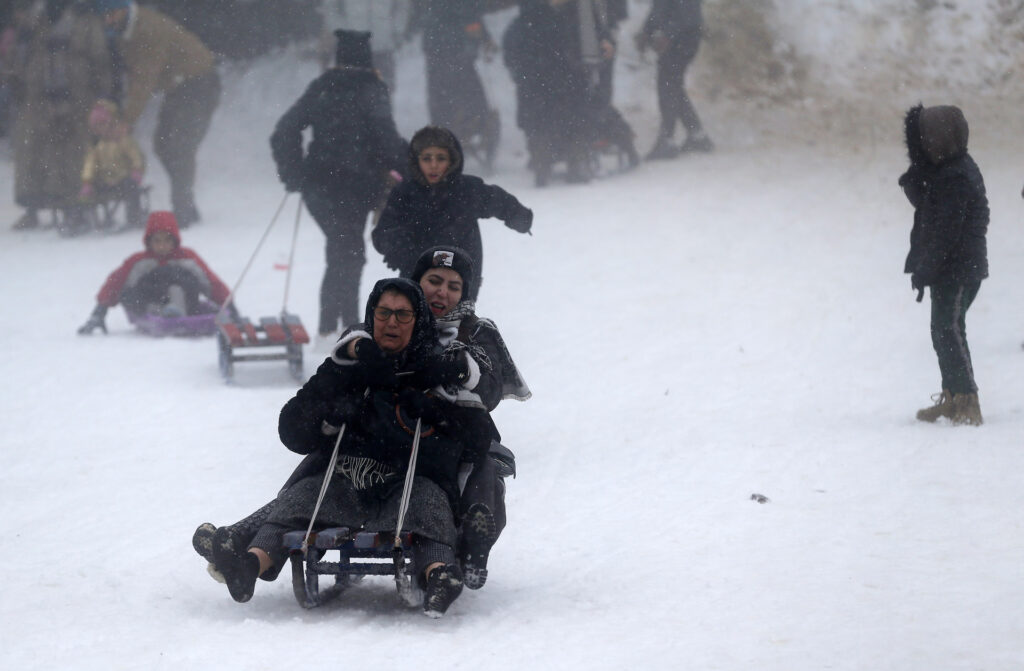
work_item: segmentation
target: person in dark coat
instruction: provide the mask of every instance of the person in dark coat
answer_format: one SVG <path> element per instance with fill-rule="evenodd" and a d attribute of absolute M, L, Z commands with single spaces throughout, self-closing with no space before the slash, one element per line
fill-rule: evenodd
<path fill-rule="evenodd" d="M 387 87 L 374 70 L 368 33 L 338 30 L 337 65 L 314 80 L 300 98 L 279 120 L 269 141 L 280 179 L 288 191 L 301 191 L 306 206 L 326 237 L 326 267 L 321 286 L 318 331 L 324 337 L 339 330 L 339 318 L 346 327 L 359 322 L 359 283 L 365 260 L 363 233 L 368 215 L 384 196 L 389 183 L 389 172 L 402 169 L 407 146 L 395 127 Z M 303 149 L 303 130 L 313 128 L 313 137 L 304 156 Z"/>
<path fill-rule="evenodd" d="M 714 145 L 703 129 L 702 123 L 685 89 L 685 72 L 698 52 L 703 24 L 702 0 L 653 0 L 650 11 L 637 38 L 637 44 L 642 53 L 649 46 L 657 53 L 657 90 L 661 124 L 656 142 L 647 156 L 648 160 L 672 158 L 683 152 L 695 151 L 704 152 L 712 151 Z M 674 145 L 672 140 L 677 122 L 681 123 L 686 133 L 686 138 L 681 148 Z"/>
<path fill-rule="evenodd" d="M 591 162 L 595 145 L 603 142 L 618 148 L 632 167 L 640 161 L 633 144 L 633 131 L 610 102 L 609 95 L 601 90 L 601 66 L 610 60 L 615 51 L 612 36 L 596 0 L 521 0 L 519 15 L 510 24 L 503 37 L 503 50 L 505 63 L 516 85 L 517 105 L 517 123 L 526 136 L 531 166 L 538 187 L 549 183 L 554 165 L 564 161 L 567 165 L 567 180 L 572 183 L 587 182 L 593 177 Z"/>
<path fill-rule="evenodd" d="M 425 59 L 427 100 L 431 124 L 451 129 L 466 144 L 474 158 L 478 158 L 488 171 L 492 168 L 500 135 L 500 118 L 497 111 L 489 105 L 484 86 L 475 64 L 481 52 L 492 53 L 495 47 L 484 23 L 482 3 L 477 0 L 418 0 L 414 5 L 410 24 L 413 31 L 422 29 L 422 42 Z"/>
<path fill-rule="evenodd" d="M 452 245 L 460 247 L 476 260 L 477 276 L 469 298 L 476 299 L 482 279 L 483 254 L 482 241 L 478 220 L 494 217 L 504 221 L 509 228 L 521 233 L 530 232 L 534 213 L 513 196 L 498 186 L 486 184 L 480 177 L 463 174 L 463 150 L 457 138 L 447 129 L 428 125 L 416 133 L 410 142 L 409 159 L 411 177 L 396 186 L 391 192 L 379 220 L 372 233 L 373 246 L 384 256 L 384 262 L 403 277 L 410 277 L 417 260 L 424 249 L 437 245 Z"/>
<path fill-rule="evenodd" d="M 261 573 L 276 574 L 287 559 L 282 537 L 290 530 L 307 528 L 334 445 L 338 441 L 338 460 L 313 528 L 345 526 L 375 531 L 394 531 L 417 420 L 422 422 L 416 471 L 403 530 L 413 534 L 414 568 L 424 592 L 423 609 L 428 616 L 440 617 L 462 590 L 462 577 L 455 555 L 456 533 L 453 505 L 458 493 L 458 467 L 465 449 L 460 411 L 455 405 L 423 393 L 440 384 L 456 384 L 469 375 L 468 355 L 443 358 L 432 314 L 418 285 L 403 278 L 380 279 L 371 292 L 354 359 L 335 351 L 280 412 L 279 434 L 283 444 L 296 453 L 314 455 L 319 468 L 293 482 L 278 495 L 268 516 L 245 551 L 232 544 L 227 528 L 216 531 L 212 545 L 213 557 L 235 601 L 249 601 Z"/>
<path fill-rule="evenodd" d="M 981 425 L 982 419 L 965 326 L 966 314 L 988 273 L 986 234 L 989 221 L 989 209 L 982 173 L 967 151 L 968 124 L 961 110 L 954 106 L 925 107 L 918 105 L 907 111 L 904 124 L 910 167 L 898 180 L 914 210 L 914 220 L 904 272 L 911 275 L 911 284 L 921 301 L 925 287 L 931 288 L 931 334 L 941 373 L 942 389 L 935 405 L 917 412 L 918 420 L 933 422 L 940 417 L 948 417 L 955 424 Z"/>

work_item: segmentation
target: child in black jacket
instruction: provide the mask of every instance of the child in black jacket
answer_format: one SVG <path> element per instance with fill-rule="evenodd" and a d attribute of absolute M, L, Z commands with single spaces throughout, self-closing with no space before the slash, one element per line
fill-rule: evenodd
<path fill-rule="evenodd" d="M 919 105 L 906 112 L 905 133 L 911 165 L 898 181 L 915 209 L 910 251 L 904 266 L 921 301 L 925 286 L 931 289 L 931 334 L 942 377 L 942 391 L 936 404 L 917 413 L 918 420 L 933 422 L 947 416 L 953 424 L 981 425 L 982 417 L 966 335 L 965 316 L 988 272 L 986 240 L 989 211 L 983 178 L 977 165 L 967 152 L 968 126 L 962 111 L 954 106 L 924 107 Z"/>
<path fill-rule="evenodd" d="M 532 225 L 533 213 L 508 192 L 497 186 L 487 184 L 478 177 L 463 174 L 463 153 L 459 141 L 448 129 L 429 125 L 416 133 L 410 142 L 409 155 L 411 179 L 404 180 L 391 191 L 379 221 L 372 233 L 373 244 L 389 267 L 398 271 L 402 277 L 410 277 L 417 260 L 424 249 L 439 245 L 461 246 L 477 263 L 477 280 L 472 286 L 472 300 L 476 299 L 482 277 L 482 240 L 478 220 L 493 217 L 500 219 L 510 228 L 521 233 L 529 232 Z"/>

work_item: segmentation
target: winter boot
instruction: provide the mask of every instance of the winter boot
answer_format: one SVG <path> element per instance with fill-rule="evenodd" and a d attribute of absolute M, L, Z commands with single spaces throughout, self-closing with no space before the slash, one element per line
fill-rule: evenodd
<path fill-rule="evenodd" d="M 941 393 L 932 395 L 933 405 L 918 411 L 916 417 L 919 421 L 934 422 L 941 417 L 951 418 L 953 414 L 953 399 L 952 395 L 948 390 L 944 389 Z"/>
<path fill-rule="evenodd" d="M 684 143 L 680 148 L 680 152 L 684 153 L 691 152 L 697 152 L 708 153 L 713 151 L 714 147 L 713 143 L 707 135 L 702 131 L 689 135 Z"/>
<path fill-rule="evenodd" d="M 425 615 L 434 619 L 442 617 L 449 607 L 460 594 L 463 588 L 463 580 L 458 567 L 454 565 L 443 565 L 435 568 L 426 579 L 423 607 Z"/>
<path fill-rule="evenodd" d="M 198 554 L 209 562 L 213 563 L 213 539 L 214 535 L 217 530 L 216 526 L 207 522 L 200 525 L 195 531 L 192 538 L 192 543 L 193 547 Z"/>
<path fill-rule="evenodd" d="M 250 600 L 255 590 L 255 585 L 260 573 L 260 564 L 258 556 L 243 549 L 236 549 L 228 529 L 220 528 L 215 533 L 213 539 L 213 547 L 214 563 L 216 567 L 223 576 L 233 599 L 238 602 L 246 602 Z"/>
<path fill-rule="evenodd" d="M 676 146 L 665 136 L 659 135 L 657 141 L 647 155 L 645 160 L 664 160 L 676 158 L 680 153 L 680 149 Z"/>
<path fill-rule="evenodd" d="M 952 413 L 951 420 L 952 424 L 957 425 L 965 424 L 975 426 L 981 426 L 983 421 L 977 392 L 969 394 L 957 394 L 952 397 Z"/>
<path fill-rule="evenodd" d="M 12 230 L 28 230 L 38 228 L 40 224 L 36 209 L 28 209 L 12 226 Z"/>
<path fill-rule="evenodd" d="M 494 516 L 488 507 L 481 503 L 473 503 L 465 514 L 461 527 L 462 533 L 460 558 L 465 586 L 473 591 L 484 587 L 488 574 L 486 567 L 489 551 L 495 542 L 497 534 Z"/>

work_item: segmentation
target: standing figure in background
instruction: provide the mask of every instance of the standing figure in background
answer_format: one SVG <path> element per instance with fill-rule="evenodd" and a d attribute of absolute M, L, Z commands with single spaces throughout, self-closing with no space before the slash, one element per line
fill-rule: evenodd
<path fill-rule="evenodd" d="M 39 224 L 38 209 L 59 209 L 58 230 L 62 235 L 75 235 L 87 229 L 84 211 L 78 202 L 81 168 L 89 143 L 88 116 L 93 102 L 99 97 L 109 96 L 112 83 L 110 56 L 101 24 L 86 6 L 68 0 L 50 0 L 16 8 L 17 34 L 11 73 L 11 82 L 16 100 L 11 138 L 15 169 L 14 190 L 16 203 L 26 211 L 14 225 L 16 229 L 36 228 Z"/>
<path fill-rule="evenodd" d="M 481 79 L 474 63 L 482 50 L 488 55 L 497 50 L 483 20 L 482 3 L 477 0 L 417 0 L 410 23 L 411 31 L 422 30 L 427 79 L 427 95 L 430 118 L 433 125 L 449 128 L 461 139 L 468 152 L 482 163 L 486 171 L 492 169 L 500 134 L 500 119 L 497 110 L 491 108 Z"/>
<path fill-rule="evenodd" d="M 713 143 L 704 131 L 701 121 L 685 89 L 686 70 L 697 54 L 700 45 L 703 23 L 701 0 L 654 0 L 641 32 L 635 37 L 641 53 L 650 47 L 658 54 L 656 78 L 661 125 L 655 144 L 647 156 L 649 160 L 674 158 L 682 152 L 709 152 L 713 150 Z M 681 147 L 675 145 L 672 140 L 678 120 L 686 131 L 686 139 Z"/>
<path fill-rule="evenodd" d="M 214 112 L 219 102 L 221 87 L 214 54 L 191 32 L 155 9 L 138 5 L 130 0 L 93 0 L 113 38 L 115 47 L 122 64 L 126 81 L 122 105 L 123 118 L 130 128 L 134 127 L 151 97 L 160 92 L 163 96 L 153 141 L 154 151 L 168 173 L 171 189 L 171 205 L 180 226 L 184 228 L 201 220 L 194 198 L 197 150 L 208 130 Z"/>
<path fill-rule="evenodd" d="M 318 47 L 318 52 L 322 69 L 326 70 L 333 61 L 335 42 L 334 30 L 340 29 L 371 33 L 372 62 L 393 96 L 395 90 L 396 76 L 395 53 L 400 46 L 409 20 L 410 0 L 323 0 L 320 11 L 323 18 L 323 28 Z"/>
<path fill-rule="evenodd" d="M 615 57 L 618 53 L 616 35 L 620 23 L 628 17 L 628 0 L 599 0 L 601 13 L 609 38 L 616 47 L 609 55 L 601 60 L 599 67 L 599 74 L 596 95 L 597 99 L 604 105 L 612 105 L 614 94 L 614 79 Z"/>
<path fill-rule="evenodd" d="M 922 300 L 925 287 L 931 288 L 931 335 L 941 374 L 942 389 L 934 406 L 920 410 L 916 419 L 931 422 L 946 416 L 954 424 L 979 425 L 983 422 L 966 334 L 966 314 L 988 274 L 986 233 L 989 221 L 989 209 L 981 171 L 967 151 L 968 125 L 962 111 L 954 106 L 924 107 L 918 104 L 905 115 L 905 136 L 911 166 L 898 180 L 914 210 L 914 220 L 904 272 L 911 275 L 912 288 L 918 292 L 917 301 Z"/>
<path fill-rule="evenodd" d="M 627 158 L 630 168 L 640 162 L 633 144 L 633 131 L 608 99 L 611 93 L 601 91 L 601 65 L 613 57 L 616 48 L 605 23 L 603 5 L 599 0 L 521 0 L 519 15 L 509 26 L 503 38 L 505 63 L 516 85 L 517 99 L 517 124 L 524 131 L 537 186 L 548 184 L 555 163 L 566 161 L 568 182 L 588 182 L 593 177 L 592 162 L 595 148 L 604 145 L 615 146 Z"/>
<path fill-rule="evenodd" d="M 336 65 L 315 79 L 300 98 L 279 120 L 269 141 L 280 179 L 288 191 L 301 191 L 306 206 L 326 237 L 326 267 L 320 291 L 319 333 L 322 339 L 334 341 L 340 322 L 346 327 L 359 322 L 359 284 L 365 260 L 364 231 L 368 215 L 384 196 L 389 186 L 390 175 L 402 170 L 407 145 L 396 129 L 387 87 L 373 67 L 369 33 L 337 30 Z M 312 141 L 304 153 L 303 131 L 312 126 Z"/>
<path fill-rule="evenodd" d="M 125 202 L 126 227 L 137 227 L 142 225 L 141 187 L 145 166 L 145 160 L 139 145 L 129 133 L 126 125 L 120 118 L 116 104 L 108 100 L 98 100 L 89 116 L 89 129 L 97 139 L 86 155 L 81 176 L 82 184 L 79 197 L 85 203 L 113 200 Z"/>

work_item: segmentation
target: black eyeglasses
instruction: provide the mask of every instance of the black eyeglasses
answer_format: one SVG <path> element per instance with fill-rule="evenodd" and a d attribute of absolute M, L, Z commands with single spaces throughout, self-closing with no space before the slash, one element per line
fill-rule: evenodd
<path fill-rule="evenodd" d="M 375 319 L 382 322 L 387 322 L 393 315 L 397 322 L 403 324 L 407 324 L 413 321 L 416 313 L 412 310 L 404 309 L 394 310 L 383 307 L 378 307 L 374 309 L 374 315 Z"/>

